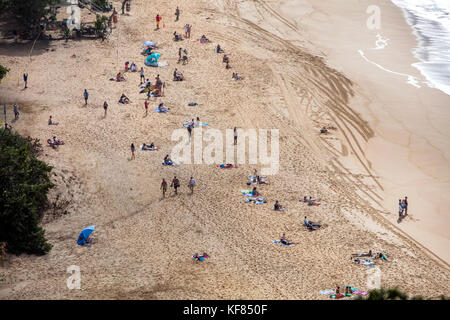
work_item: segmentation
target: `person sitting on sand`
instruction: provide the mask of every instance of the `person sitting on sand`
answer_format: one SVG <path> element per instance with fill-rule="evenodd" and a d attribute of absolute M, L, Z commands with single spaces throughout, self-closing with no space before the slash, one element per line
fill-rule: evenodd
<path fill-rule="evenodd" d="M 294 244 L 296 243 L 290 242 L 286 239 L 285 233 L 283 233 L 282 237 L 280 239 L 280 243 L 284 245 L 289 245 Z"/>
<path fill-rule="evenodd" d="M 152 52 L 153 48 L 151 46 L 147 46 L 147 47 L 143 49 L 142 54 L 145 55 L 150 55 Z"/>
<path fill-rule="evenodd" d="M 119 82 L 125 81 L 125 79 L 123 75 L 122 75 L 120 71 L 116 76 L 116 81 Z"/>
<path fill-rule="evenodd" d="M 312 221 L 307 220 L 307 218 L 305 215 L 304 220 L 304 225 L 310 230 L 316 230 L 316 229 L 321 227 L 321 224 L 312 222 Z M 318 228 L 313 228 L 316 227 Z"/>
<path fill-rule="evenodd" d="M 64 143 L 64 141 L 60 139 L 55 136 L 53 136 L 53 143 L 57 145 L 63 145 Z"/>
<path fill-rule="evenodd" d="M 130 68 L 131 72 L 136 72 L 137 71 L 137 67 L 135 63 L 133 62 L 132 61 Z"/>
<path fill-rule="evenodd" d="M 208 254 L 206 253 L 202 253 L 204 254 L 200 255 L 196 253 L 193 256 L 194 261 L 198 262 L 199 261 L 203 261 L 207 258 L 209 258 Z"/>
<path fill-rule="evenodd" d="M 240 74 L 238 73 L 233 73 L 232 75 L 232 79 L 235 80 L 241 80 L 242 78 Z"/>
<path fill-rule="evenodd" d="M 208 40 L 205 35 L 202 35 L 201 39 L 200 37 L 200 43 L 208 43 L 209 42 L 209 38 Z"/>
<path fill-rule="evenodd" d="M 321 134 L 325 134 L 328 133 L 328 129 L 325 127 L 323 127 L 320 131 Z"/>
<path fill-rule="evenodd" d="M 184 79 L 184 77 L 182 73 L 177 70 L 177 69 L 176 67 L 173 73 L 174 79 L 172 80 L 177 81 L 183 81 Z"/>
<path fill-rule="evenodd" d="M 216 53 L 223 53 L 224 52 L 220 46 L 220 44 L 218 44 L 216 48 Z"/>
<path fill-rule="evenodd" d="M 173 163 L 173 162 L 169 156 L 168 153 L 164 158 L 164 164 L 168 165 L 172 165 Z"/>
<path fill-rule="evenodd" d="M 274 205 L 274 210 L 278 211 L 282 211 L 284 209 L 282 205 L 278 203 L 280 202 L 277 200 L 276 201 Z"/>
<path fill-rule="evenodd" d="M 51 114 L 48 121 L 48 125 L 58 125 L 58 122 L 53 122 Z"/>
<path fill-rule="evenodd" d="M 125 62 L 125 71 L 126 73 L 129 69 L 129 61 Z"/>
<path fill-rule="evenodd" d="M 223 63 L 228 63 L 229 61 L 229 57 L 225 54 L 224 53 L 223 59 Z"/>
<path fill-rule="evenodd" d="M 229 64 L 229 62 L 227 60 L 225 68 L 228 69 L 232 68 L 231 67 Z"/>
<path fill-rule="evenodd" d="M 177 33 L 175 30 L 173 34 L 174 36 L 174 41 L 178 41 L 182 40 L 182 35 Z"/>
<path fill-rule="evenodd" d="M 260 196 L 260 193 L 258 192 L 256 187 L 254 187 L 251 192 L 252 196 Z"/>
<path fill-rule="evenodd" d="M 124 94 L 122 94 L 119 100 L 119 103 L 123 104 L 127 104 L 131 102 L 130 101 L 128 97 Z"/>
<path fill-rule="evenodd" d="M 149 145 L 148 145 L 144 143 L 143 142 L 142 150 L 153 150 L 155 147 L 153 142 Z"/>
<path fill-rule="evenodd" d="M 160 103 L 157 108 L 159 110 L 157 111 L 164 112 L 168 111 L 169 108 L 164 107 L 164 102 L 160 102 Z"/>

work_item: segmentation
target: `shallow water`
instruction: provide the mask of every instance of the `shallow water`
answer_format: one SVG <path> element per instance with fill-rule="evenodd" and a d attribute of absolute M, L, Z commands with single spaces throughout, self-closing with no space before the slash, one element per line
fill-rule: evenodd
<path fill-rule="evenodd" d="M 408 23 L 412 26 L 414 33 L 419 41 L 419 46 L 414 49 L 414 54 L 421 62 L 413 64 L 414 67 L 418 68 L 427 79 L 431 87 L 436 87 L 450 96 L 450 0 L 391 0 L 394 4 L 403 9 L 404 14 Z"/>

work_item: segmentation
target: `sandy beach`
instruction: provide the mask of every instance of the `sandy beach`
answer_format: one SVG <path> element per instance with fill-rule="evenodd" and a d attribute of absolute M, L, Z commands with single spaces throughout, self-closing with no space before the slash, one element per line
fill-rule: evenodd
<path fill-rule="evenodd" d="M 12 69 L 0 86 L 0 103 L 19 104 L 22 116 L 11 126 L 23 135 L 39 138 L 43 142 L 55 135 L 67 143 L 56 150 L 46 147 L 41 158 L 54 167 L 56 188 L 49 194 L 52 201 L 58 196 L 68 202 L 65 214 L 58 218 L 45 217 L 43 225 L 53 249 L 46 256 L 10 256 L 7 265 L 1 268 L 0 299 L 330 299 L 319 291 L 349 285 L 368 291 L 369 268 L 354 264 L 349 255 L 360 251 L 386 252 L 391 262 L 377 262 L 383 287 L 399 287 L 409 294 L 433 298 L 449 294 L 449 140 L 449 96 L 426 85 L 424 77 L 411 64 L 417 61 L 411 51 L 417 43 L 400 10 L 387 0 L 376 1 L 381 10 L 381 30 L 370 30 L 366 27 L 368 0 L 324 1 L 302 0 L 280 1 L 154 1 L 134 0 L 129 14 L 121 15 L 115 29 L 106 41 L 96 40 L 37 42 L 30 57 L 31 42 L 14 43 L 3 38 L 0 43 L 0 64 Z M 245 203 L 239 190 L 248 189 L 246 177 L 261 166 L 246 164 L 225 171 L 212 164 L 161 166 L 163 158 L 177 143 L 171 140 L 172 132 L 196 116 L 215 129 L 280 129 L 280 166 L 278 174 L 268 176 L 269 184 L 258 188 L 269 203 L 261 205 Z M 153 83 L 157 73 L 166 84 L 164 97 L 150 100 L 148 116 L 144 110 L 145 95 L 139 93 L 139 73 L 125 73 L 126 82 L 108 81 L 124 68 L 125 61 L 134 61 Z M 145 67 L 140 43 L 150 40 L 157 43 L 166 68 Z M 90 248 L 76 245 L 77 234 L 88 225 L 96 225 L 96 242 Z M 162 177 L 170 182 L 175 174 L 181 181 L 180 195 L 162 198 L 160 188 Z M 68 290 L 66 283 L 70 265 L 81 267 L 81 290 Z M 155 141 L 159 151 L 136 151 L 136 160 L 130 160 L 130 143 L 138 145 Z M 408 216 L 398 224 L 397 200 L 409 196 Z M 174 30 L 182 33 L 185 22 L 192 24 L 192 37 L 176 43 L 172 39 Z M 322 228 L 310 233 L 303 225 L 303 216 L 323 224 Z M 218 43 L 230 57 L 231 70 L 226 70 L 221 55 L 213 51 Z M 273 243 L 284 233 L 297 245 L 285 248 Z M 188 50 L 189 64 L 177 64 L 179 46 Z M 305 195 L 321 199 L 319 207 L 299 202 Z M 194 263 L 192 254 L 208 252 L 207 262 Z M 152 111 L 162 101 L 171 109 L 167 115 Z M 183 72 L 186 81 L 172 82 L 174 67 Z M 186 184 L 192 175 L 198 185 L 191 196 Z M 155 31 L 154 18 L 159 12 L 165 27 Z M 276 199 L 288 208 L 285 212 L 271 210 Z M 132 100 L 129 105 L 116 103 L 123 92 Z M 23 90 L 22 73 L 29 73 L 29 89 Z M 375 50 L 378 33 L 388 44 Z M 82 20 L 93 21 L 94 15 L 83 9 Z M 204 34 L 212 41 L 208 44 L 193 42 Z M 245 76 L 242 81 L 231 81 L 233 71 Z M 323 126 L 335 126 L 325 136 L 318 133 Z M 84 106 L 83 89 L 89 90 L 89 104 Z M 175 23 L 174 12 L 177 5 L 181 10 L 180 20 Z M 103 101 L 110 104 L 106 118 L 103 114 Z M 50 114 L 59 125 L 47 125 Z"/>

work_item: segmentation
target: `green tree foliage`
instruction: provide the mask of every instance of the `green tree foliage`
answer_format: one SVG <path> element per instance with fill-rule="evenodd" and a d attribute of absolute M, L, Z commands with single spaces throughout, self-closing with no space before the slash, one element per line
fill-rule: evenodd
<path fill-rule="evenodd" d="M 105 22 L 108 20 L 108 17 L 107 17 L 103 15 L 101 16 L 97 14 L 96 16 L 95 27 L 98 32 L 102 31 L 106 26 Z"/>
<path fill-rule="evenodd" d="M 97 5 L 102 8 L 106 8 L 109 5 L 108 0 L 93 0 L 91 1 Z"/>
<path fill-rule="evenodd" d="M 23 23 L 26 25 L 34 24 L 39 22 L 41 18 L 45 16 L 46 12 L 46 7 L 50 5 L 56 5 L 60 0 L 0 0 L 0 9 L 3 11 L 8 11 L 10 12 Z"/>
<path fill-rule="evenodd" d="M 0 66 L 0 82 L 3 79 L 10 70 L 7 68 L 1 65 Z"/>
<path fill-rule="evenodd" d="M 52 248 L 44 236 L 45 231 L 39 226 L 44 208 L 47 202 L 47 192 L 54 186 L 49 178 L 52 167 L 37 159 L 36 155 L 40 152 L 41 146 L 38 140 L 24 139 L 18 134 L 0 128 L 0 242 L 7 241 L 7 252 L 14 253 L 45 254 Z"/>

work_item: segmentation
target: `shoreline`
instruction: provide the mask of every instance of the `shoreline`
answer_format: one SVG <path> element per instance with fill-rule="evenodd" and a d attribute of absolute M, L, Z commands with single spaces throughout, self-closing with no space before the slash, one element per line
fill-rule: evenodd
<path fill-rule="evenodd" d="M 437 298 L 441 294 L 449 295 L 449 268 L 430 256 L 423 247 L 393 224 L 395 213 L 385 211 L 382 175 L 366 144 L 389 138 L 379 126 L 392 124 L 378 113 L 392 111 L 386 105 L 404 96 L 393 96 L 392 86 L 405 89 L 414 103 L 416 89 L 401 78 L 383 78 L 386 72 L 364 61 L 352 45 L 359 43 L 358 49 L 374 48 L 374 39 L 355 31 L 355 22 L 365 23 L 365 19 L 351 2 L 331 1 L 315 6 L 302 2 L 253 1 L 225 2 L 194 0 L 187 8 L 174 1 L 149 5 L 143 0 L 134 0 L 129 15 L 120 15 L 117 29 L 104 41 L 73 41 L 53 43 L 36 51 L 30 63 L 23 46 L 0 46 L 0 59 L 11 66 L 10 78 L 19 79 L 24 68 L 29 72 L 29 90 L 11 80 L 1 84 L 0 92 L 11 101 L 23 102 L 22 112 L 14 130 L 44 140 L 55 135 L 66 142 L 59 149 L 44 148 L 43 160 L 54 166 L 59 190 L 72 196 L 68 214 L 44 223 L 47 238 L 54 246 L 48 255 L 41 257 L 24 255 L 11 257 L 8 268 L 1 271 L 5 280 L 0 286 L 0 299 L 81 299 L 86 298 L 123 299 L 330 299 L 321 290 L 348 285 L 369 291 L 367 269 L 349 259 L 350 254 L 371 251 L 386 253 L 391 263 L 378 261 L 384 287 L 398 287 L 409 294 Z M 222 170 L 213 165 L 161 166 L 162 159 L 178 143 L 171 140 L 171 133 L 196 116 L 217 130 L 233 128 L 278 128 L 280 133 L 280 171 L 269 178 L 269 184 L 257 188 L 269 202 L 259 205 L 245 203 L 240 191 L 247 188 L 247 178 L 259 165 L 245 164 L 229 170 Z M 158 73 L 167 84 L 164 97 L 150 100 L 150 111 L 162 101 L 171 109 L 168 115 L 144 111 L 145 96 L 138 93 L 139 73 L 126 72 L 126 82 L 117 83 L 107 80 L 122 70 L 124 61 L 136 62 L 139 70 L 145 59 L 140 53 L 142 41 L 155 41 L 160 47 L 161 59 L 170 65 L 165 68 L 144 67 L 146 78 L 153 80 Z M 418 71 L 405 65 L 403 56 L 382 60 L 371 52 L 367 57 L 391 70 L 420 77 Z M 67 265 L 79 265 L 82 276 L 82 290 L 67 290 Z M 76 245 L 79 231 L 89 225 L 96 225 L 96 243 L 88 248 Z M 170 188 L 165 199 L 161 195 L 160 186 L 162 178 L 169 181 L 176 175 L 182 183 L 177 196 Z M 138 144 L 154 141 L 159 150 L 152 152 L 137 151 L 135 159 L 130 159 L 130 143 Z M 173 43 L 172 34 L 183 30 L 184 22 L 193 24 L 192 38 Z M 221 56 L 213 51 L 218 43 L 230 57 L 232 70 L 225 69 Z M 303 225 L 304 216 L 324 224 L 322 229 L 310 232 Z M 156 15 L 158 7 L 166 27 L 156 31 L 149 20 Z M 284 233 L 298 245 L 286 248 L 273 244 Z M 176 64 L 179 46 L 188 49 L 189 64 Z M 299 201 L 304 195 L 322 199 L 319 206 L 309 206 Z M 192 262 L 192 254 L 206 252 L 211 258 L 202 263 Z M 183 73 L 185 81 L 171 82 L 174 67 Z M 123 92 L 133 101 L 128 105 L 118 105 L 117 100 Z M 196 180 L 196 191 L 191 195 L 186 185 L 192 175 Z M 279 213 L 272 210 L 275 199 L 288 209 Z M 203 34 L 213 41 L 209 45 L 193 42 Z M 174 23 L 173 11 L 179 4 L 181 11 L 180 21 Z M 244 75 L 244 81 L 231 81 L 232 71 Z M 366 72 L 376 75 L 382 88 L 371 82 Z M 89 104 L 85 107 L 82 93 L 86 87 L 89 92 Z M 325 135 L 318 133 L 326 125 L 337 126 Z M 416 204 L 413 200 L 410 209 L 411 218 L 417 217 Z M 46 125 L 49 115 L 59 122 L 58 126 Z M 411 45 L 408 38 L 397 43 L 403 49 Z M 109 105 L 106 118 L 102 106 L 106 99 Z M 389 151 L 376 149 L 387 158 Z M 187 105 L 191 100 L 199 104 L 194 107 Z M 393 141 L 404 138 L 401 131 Z"/>
<path fill-rule="evenodd" d="M 381 177 L 380 181 L 384 189 L 383 207 L 388 210 L 391 222 L 420 242 L 447 262 L 450 262 L 448 230 L 450 226 L 450 178 L 448 174 L 450 162 L 447 155 L 450 148 L 448 141 L 450 133 L 446 128 L 450 117 L 447 106 L 450 102 L 450 97 L 439 90 L 427 86 L 420 71 L 411 65 L 418 62 L 412 51 L 417 42 L 409 24 L 403 18 L 402 10 L 389 1 L 380 1 L 382 22 L 381 30 L 371 31 L 360 28 L 361 32 L 351 30 L 359 30 L 357 26 L 365 26 L 365 20 L 368 16 L 364 9 L 371 4 L 369 1 L 348 4 L 340 7 L 336 5 L 328 12 L 329 4 L 320 6 L 321 13 L 334 12 L 329 18 L 338 20 L 339 14 L 345 12 L 355 20 L 334 24 L 337 32 L 324 31 L 323 19 L 314 18 L 314 13 L 298 19 L 303 24 L 308 25 L 309 30 L 316 28 L 310 41 L 320 44 L 321 50 L 327 52 L 327 61 L 335 68 L 342 71 L 358 84 L 357 97 L 351 101 L 352 107 L 363 115 L 375 131 L 375 137 L 370 139 L 366 145 L 364 152 L 374 171 Z M 398 198 L 402 198 L 407 195 L 410 203 L 409 210 L 410 220 L 397 224 L 396 219 Z M 374 50 L 377 33 L 388 39 L 387 46 L 380 50 Z M 357 60 L 358 50 L 362 49 L 370 61 Z M 414 79 L 416 83 L 408 83 L 409 79 Z M 355 39 L 349 43 L 348 38 Z M 377 65 L 370 64 L 373 60 Z M 343 35 L 343 30 L 349 33 Z"/>

